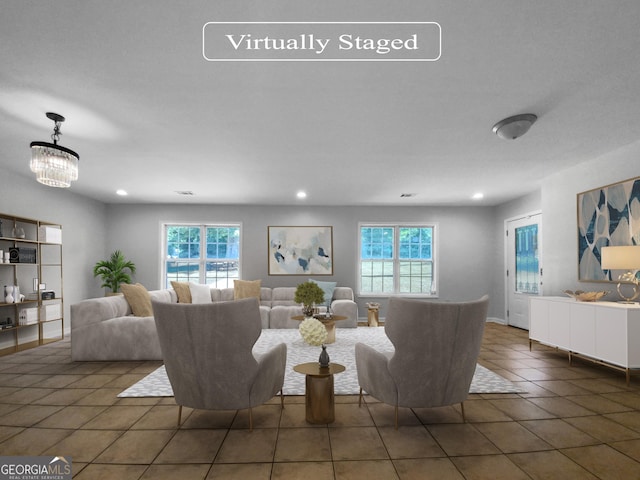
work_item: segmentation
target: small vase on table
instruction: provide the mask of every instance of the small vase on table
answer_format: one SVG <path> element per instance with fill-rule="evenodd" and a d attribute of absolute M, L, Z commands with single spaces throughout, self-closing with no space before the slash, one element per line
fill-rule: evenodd
<path fill-rule="evenodd" d="M 319 359 L 319 364 L 321 368 L 328 368 L 330 363 L 330 358 L 325 346 L 323 343 L 322 348 L 322 350 Z"/>

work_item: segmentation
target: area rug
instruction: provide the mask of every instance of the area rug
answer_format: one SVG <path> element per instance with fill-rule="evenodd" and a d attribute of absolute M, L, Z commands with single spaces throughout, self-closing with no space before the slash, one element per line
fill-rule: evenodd
<path fill-rule="evenodd" d="M 336 329 L 336 342 L 326 347 L 332 361 L 346 366 L 346 371 L 334 376 L 334 387 L 336 395 L 347 395 L 358 394 L 359 388 L 355 363 L 355 344 L 359 342 L 367 344 L 380 351 L 393 351 L 393 345 L 386 336 L 383 327 L 360 327 L 356 329 Z M 305 395 L 305 376 L 297 373 L 292 369 L 297 364 L 317 361 L 321 348 L 308 345 L 302 339 L 297 329 L 265 329 L 254 346 L 253 352 L 258 355 L 267 351 L 274 345 L 281 343 L 287 343 L 287 363 L 283 391 L 284 395 Z M 174 396 L 163 365 L 141 380 L 118 395 L 118 397 L 155 397 Z M 521 393 L 524 391 L 516 385 L 481 365 L 477 366 L 469 393 Z"/>

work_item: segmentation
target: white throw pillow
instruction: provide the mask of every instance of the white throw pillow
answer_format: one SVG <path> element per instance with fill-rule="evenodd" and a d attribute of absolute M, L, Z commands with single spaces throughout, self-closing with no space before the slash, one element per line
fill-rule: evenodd
<path fill-rule="evenodd" d="M 211 297 L 210 285 L 206 285 L 191 283 L 190 281 L 189 287 L 191 294 L 193 304 L 210 303 L 212 302 Z"/>

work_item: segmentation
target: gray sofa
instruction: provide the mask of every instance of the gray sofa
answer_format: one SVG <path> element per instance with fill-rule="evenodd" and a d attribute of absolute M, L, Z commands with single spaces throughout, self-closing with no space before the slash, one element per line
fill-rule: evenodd
<path fill-rule="evenodd" d="M 154 318 L 133 316 L 131 309 L 125 298 L 121 295 L 90 299 L 71 305 L 71 352 L 73 361 L 161 360 L 162 356 Z M 302 314 L 301 306 L 293 302 L 296 287 L 261 287 L 260 312 L 262 328 L 298 328 L 299 322 L 291 319 L 292 316 Z M 342 328 L 357 328 L 358 313 L 352 289 L 348 287 L 335 287 L 330 308 L 335 315 L 347 316 L 347 320 L 337 322 L 336 326 Z M 177 295 L 173 289 L 149 291 L 152 300 L 168 303 L 177 303 Z M 234 299 L 234 288 L 223 289 L 211 288 L 211 302 L 230 301 Z"/>

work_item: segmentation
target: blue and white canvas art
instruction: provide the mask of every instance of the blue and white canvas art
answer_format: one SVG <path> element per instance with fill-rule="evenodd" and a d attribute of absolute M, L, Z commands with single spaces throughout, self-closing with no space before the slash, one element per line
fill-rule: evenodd
<path fill-rule="evenodd" d="M 268 267 L 269 275 L 333 275 L 332 239 L 332 226 L 268 226 Z"/>
<path fill-rule="evenodd" d="M 611 272 L 601 270 L 601 248 L 607 246 L 617 246 L 640 245 L 640 176 L 624 181 L 578 194 L 577 199 L 578 227 L 578 246 L 579 280 L 584 281 L 612 281 Z"/>

